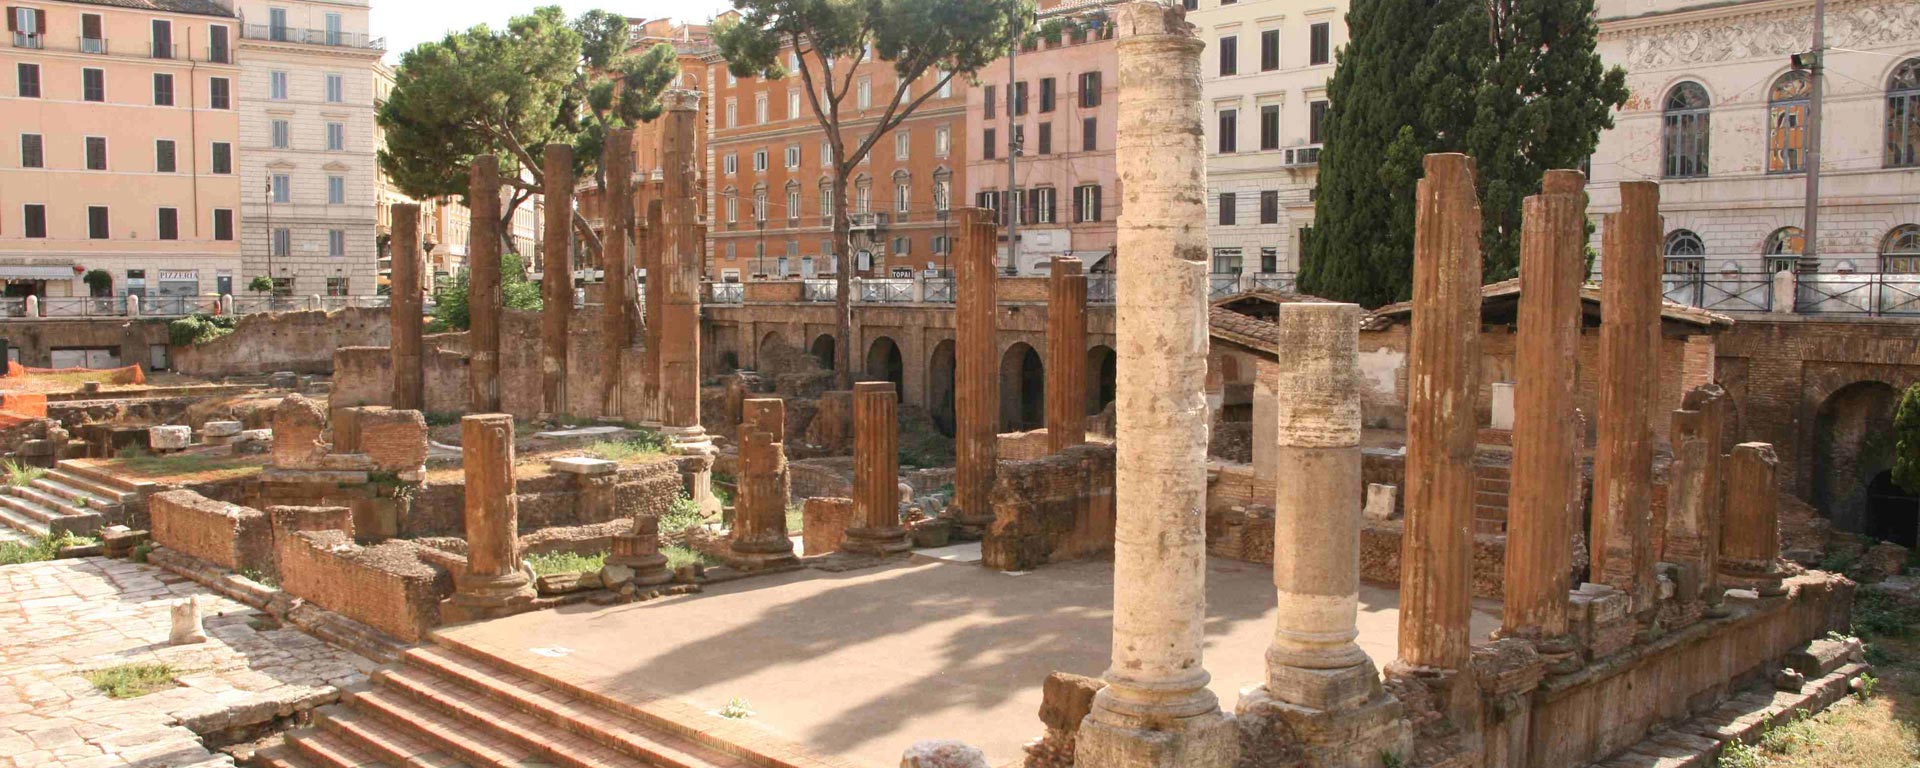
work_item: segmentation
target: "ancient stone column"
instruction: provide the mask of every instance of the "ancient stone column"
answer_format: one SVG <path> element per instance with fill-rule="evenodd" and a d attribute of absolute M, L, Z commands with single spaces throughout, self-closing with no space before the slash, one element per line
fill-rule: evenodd
<path fill-rule="evenodd" d="M 692 90 L 670 90 L 663 95 L 662 160 L 665 178 L 662 205 L 662 229 L 658 236 L 660 276 L 649 275 L 649 282 L 660 280 L 659 332 L 651 337 L 660 341 L 660 414 L 663 428 L 683 450 L 711 451 L 700 421 L 699 313 L 702 263 L 697 218 L 697 159 L 693 153 L 693 141 L 700 93 Z"/>
<path fill-rule="evenodd" d="M 1372 661 L 1356 642 L 1362 505 L 1360 374 L 1358 370 L 1358 334 L 1362 313 L 1358 305 L 1323 303 L 1281 304 L 1278 319 L 1279 348 L 1288 351 L 1277 363 L 1277 475 L 1288 479 L 1277 488 L 1274 509 L 1274 574 L 1279 606 L 1274 639 L 1267 653 L 1267 684 L 1242 695 L 1238 709 L 1243 729 L 1262 736 L 1243 746 L 1281 748 L 1296 740 L 1309 752 L 1308 765 L 1372 767 L 1382 751 L 1406 754 L 1409 736 L 1398 702 L 1385 694 Z"/>
<path fill-rule="evenodd" d="M 1425 175 L 1417 187 L 1412 329 L 1409 343 L 1406 470 L 1406 518 L 1403 535 L 1398 658 L 1388 673 L 1417 679 L 1455 693 L 1454 678 L 1468 663 L 1475 480 L 1473 464 L 1477 427 L 1475 413 L 1481 315 L 1481 222 L 1472 159 L 1462 154 L 1431 154 L 1425 157 Z"/>
<path fill-rule="evenodd" d="M 642 421 L 654 425 L 661 424 L 661 394 L 662 386 L 661 363 L 661 311 L 665 279 L 662 273 L 661 258 L 664 209 L 661 199 L 651 199 L 646 203 L 644 224 L 639 239 L 640 267 L 646 271 L 647 279 L 641 287 L 640 313 L 643 337 L 641 361 L 642 369 L 638 374 L 642 387 Z"/>
<path fill-rule="evenodd" d="M 481 414 L 462 417 L 461 428 L 463 464 L 465 476 L 463 512 L 468 549 L 466 569 L 455 574 L 456 593 L 442 605 L 442 617 L 449 622 L 498 617 L 527 607 L 536 595 L 525 572 L 521 570 L 517 534 L 517 505 L 514 473 L 514 418 L 505 414 Z"/>
<path fill-rule="evenodd" d="M 1199 59 L 1204 46 L 1178 6 L 1142 1 L 1119 6 L 1115 12 L 1119 89 L 1116 153 L 1120 182 L 1128 197 L 1118 220 L 1117 247 L 1126 260 L 1117 295 L 1118 397 L 1114 609 L 1111 665 L 1078 737 L 1076 764 L 1082 768 L 1209 768 L 1234 765 L 1239 751 L 1238 732 L 1207 687 L 1211 678 L 1203 666 L 1206 570 L 1204 516 L 1208 422 L 1204 386 L 1208 349 L 1206 187 Z"/>
<path fill-rule="evenodd" d="M 1086 409 L 1086 348 L 1087 330 L 1086 307 L 1088 282 L 1079 259 L 1070 257 L 1056 257 L 1052 260 L 1049 287 L 1045 405 L 1049 452 L 1053 453 L 1085 443 Z"/>
<path fill-rule="evenodd" d="M 470 170 L 469 288 L 468 303 L 470 322 L 467 342 L 469 349 L 469 413 L 492 413 L 500 410 L 499 362 L 502 295 L 500 220 L 501 215 L 499 159 L 491 154 L 474 157 Z"/>
<path fill-rule="evenodd" d="M 574 180 L 572 147 L 554 142 L 545 147 L 543 158 L 544 191 L 547 214 L 543 232 L 542 253 L 543 282 L 542 287 L 542 414 L 554 416 L 568 412 L 567 395 L 568 337 L 573 304 L 573 272 L 570 255 Z"/>
<path fill-rule="evenodd" d="M 842 547 L 844 551 L 880 555 L 904 551 L 911 547 L 907 531 L 900 523 L 898 497 L 897 396 L 892 382 L 857 382 L 853 391 L 855 444 L 854 519 Z"/>
<path fill-rule="evenodd" d="M 1632 180 L 1620 184 L 1621 210 L 1605 217 L 1603 239 L 1602 322 L 1598 371 L 1599 392 L 1597 409 L 1598 443 L 1595 455 L 1591 543 L 1594 580 L 1625 592 L 1633 600 L 1633 613 L 1642 616 L 1657 607 L 1658 591 L 1655 575 L 1651 513 L 1653 436 L 1651 420 L 1658 387 L 1662 258 L 1658 184 Z"/>
<path fill-rule="evenodd" d="M 389 290 L 389 315 L 391 331 L 390 351 L 393 386 L 390 403 L 394 409 L 424 410 L 424 380 L 422 356 L 423 314 L 419 226 L 420 205 L 408 203 L 393 205 L 393 228 L 391 244 L 391 270 Z"/>
<path fill-rule="evenodd" d="M 604 150 L 605 160 L 606 193 L 603 200 L 603 220 L 601 265 L 604 276 L 601 313 L 603 356 L 602 364 L 606 373 L 602 386 L 603 416 L 622 419 L 626 414 L 621 393 L 625 375 L 623 359 L 632 339 L 632 319 L 627 307 L 631 299 L 632 270 L 629 258 L 629 235 L 633 225 L 632 188 L 633 149 L 630 129 L 617 129 L 609 132 Z"/>
<path fill-rule="evenodd" d="M 1713 383 L 1691 389 L 1683 399 L 1683 410 L 1675 412 L 1675 422 L 1670 439 L 1674 447 L 1675 465 L 1670 471 L 1668 517 L 1664 551 L 1660 559 L 1691 569 L 1698 585 L 1698 595 L 1708 616 L 1723 615 L 1724 591 L 1719 575 L 1725 496 L 1725 466 L 1724 431 L 1728 400 L 1725 391 Z M 1698 415 L 1682 417 L 1683 413 Z"/>
<path fill-rule="evenodd" d="M 784 453 L 784 400 L 776 398 L 754 398 L 744 401 L 740 437 L 740 468 L 731 533 L 731 550 L 735 564 L 749 568 L 764 568 L 792 563 L 796 560 L 786 524 L 786 512 L 790 502 L 790 478 Z"/>
<path fill-rule="evenodd" d="M 1525 200 L 1521 248 L 1521 294 L 1519 311 L 1514 402 L 1512 485 L 1509 510 L 1502 636 L 1531 640 L 1541 654 L 1556 661 L 1569 660 L 1574 649 L 1568 630 L 1568 592 L 1571 588 L 1572 540 L 1577 513 L 1568 508 L 1578 498 L 1576 479 L 1581 437 L 1576 431 L 1577 366 L 1582 318 L 1581 286 L 1584 280 L 1585 210 L 1584 176 L 1576 171 L 1547 171 L 1541 194 Z"/>
<path fill-rule="evenodd" d="M 998 445 L 999 367 L 997 344 L 997 271 L 995 267 L 996 229 L 989 211 L 969 208 L 952 211 L 952 225 L 957 238 L 953 259 L 956 277 L 955 346 L 955 497 L 949 513 L 964 536 L 977 539 L 993 521 L 990 498 L 996 470 Z"/>
<path fill-rule="evenodd" d="M 1729 587 L 1754 589 L 1763 597 L 1785 595 L 1778 516 L 1777 458 L 1773 447 L 1766 443 L 1745 443 L 1735 446 L 1726 460 L 1724 522 L 1722 528 L 1720 571 Z"/>

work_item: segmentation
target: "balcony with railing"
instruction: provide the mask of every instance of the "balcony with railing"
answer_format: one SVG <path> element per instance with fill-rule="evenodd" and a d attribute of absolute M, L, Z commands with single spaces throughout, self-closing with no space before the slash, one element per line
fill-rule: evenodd
<path fill-rule="evenodd" d="M 809 302 L 833 302 L 837 300 L 838 293 L 836 279 L 809 278 L 802 281 L 802 300 Z"/>
<path fill-rule="evenodd" d="M 241 38 L 250 40 L 377 50 L 386 50 L 385 38 L 370 38 L 367 34 L 339 30 L 307 29 L 267 24 L 243 24 L 241 28 Z"/>
<path fill-rule="evenodd" d="M 709 300 L 716 304 L 740 304 L 744 302 L 744 284 L 740 283 L 719 282 L 710 284 Z"/>
<path fill-rule="evenodd" d="M 949 277 L 937 277 L 923 279 L 923 300 L 928 303 L 952 304 L 957 302 L 957 283 L 955 278 Z"/>
<path fill-rule="evenodd" d="M 46 36 L 41 33 L 36 33 L 15 31 L 11 33 L 13 47 L 28 49 L 44 49 Z"/>
<path fill-rule="evenodd" d="M 1814 315 L 1846 315 L 1884 317 L 1920 317 L 1920 273 L 1814 273 L 1795 275 L 1795 313 Z"/>
<path fill-rule="evenodd" d="M 858 284 L 859 292 L 859 301 L 863 303 L 910 303 L 914 301 L 914 280 L 898 278 L 861 280 Z"/>

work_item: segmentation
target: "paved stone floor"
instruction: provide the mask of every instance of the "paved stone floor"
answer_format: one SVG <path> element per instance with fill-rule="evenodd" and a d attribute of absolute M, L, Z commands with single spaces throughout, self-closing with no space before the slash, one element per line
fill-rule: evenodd
<path fill-rule="evenodd" d="M 1018 760 L 1021 745 L 1042 731 L 1037 715 L 1042 681 L 1054 669 L 1098 676 L 1109 660 L 1112 566 L 1104 561 L 1061 564 L 1016 576 L 949 562 L 903 562 L 844 574 L 802 571 L 718 585 L 698 595 L 606 608 L 579 606 L 452 628 L 446 632 L 514 663 L 542 661 L 571 680 L 610 695 L 638 689 L 674 696 L 710 711 L 743 697 L 756 713 L 752 721 L 786 738 L 873 768 L 898 765 L 902 751 L 917 739 L 958 738 L 985 749 L 993 766 Z M 1276 609 L 1269 567 L 1216 559 L 1210 563 L 1207 665 L 1224 708 L 1233 708 L 1241 688 L 1261 682 Z M 1397 595 L 1391 590 L 1366 587 L 1361 596 L 1361 643 L 1380 666 L 1393 659 L 1397 641 Z M 1498 627 L 1497 604 L 1480 603 L 1473 618 L 1477 637 Z"/>
<path fill-rule="evenodd" d="M 152 566 L 97 557 L 0 567 L 0 768 L 139 766 L 145 768 L 232 766 L 228 757 L 207 751 L 187 724 L 205 730 L 289 712 L 337 696 L 337 688 L 362 681 L 375 664 L 295 630 L 257 623 L 266 615 Z M 175 687 L 133 699 L 115 700 L 94 689 L 81 675 L 85 671 L 135 662 L 167 663 L 182 671 Z M 201 595 L 208 643 L 168 647 L 171 603 L 190 595 Z"/>

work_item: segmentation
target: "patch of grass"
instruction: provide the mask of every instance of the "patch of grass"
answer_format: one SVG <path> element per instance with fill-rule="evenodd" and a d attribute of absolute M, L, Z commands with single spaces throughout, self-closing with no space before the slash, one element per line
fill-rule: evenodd
<path fill-rule="evenodd" d="M 71 546 L 82 546 L 96 543 L 95 539 L 77 536 L 67 533 L 59 536 L 45 538 L 25 543 L 13 542 L 0 543 L 0 565 L 10 565 L 54 560 L 60 549 Z"/>
<path fill-rule="evenodd" d="M 1759 748 L 1742 742 L 1734 742 L 1726 746 L 1717 762 L 1717 768 L 1763 768 L 1766 764 L 1766 758 Z"/>
<path fill-rule="evenodd" d="M 1852 616 L 1851 634 L 1864 639 L 1892 637 L 1905 637 L 1915 625 L 1920 625 L 1920 612 L 1901 604 L 1897 598 L 1878 591 L 1861 589 L 1855 601 Z"/>
<path fill-rule="evenodd" d="M 132 551 L 130 555 L 131 562 L 140 563 L 147 563 L 150 555 L 157 546 L 150 541 L 144 541 L 137 545 Z"/>
<path fill-rule="evenodd" d="M 178 670 L 167 664 L 141 662 L 125 664 L 84 673 L 84 677 L 97 689 L 116 699 L 131 699 L 174 686 Z"/>
<path fill-rule="evenodd" d="M 1791 755 L 1806 747 L 1819 747 L 1824 745 L 1823 733 L 1818 729 L 1812 717 L 1803 713 L 1790 721 L 1767 729 L 1762 735 L 1760 745 L 1765 752 L 1777 755 Z"/>
<path fill-rule="evenodd" d="M 669 512 L 659 517 L 659 530 L 662 535 L 676 534 L 701 525 L 705 522 L 697 504 L 683 491 L 678 491 Z"/>
<path fill-rule="evenodd" d="M 624 437 L 620 439 L 595 442 L 586 448 L 589 454 L 600 459 L 619 462 L 650 460 L 666 456 L 669 445 L 665 436 L 652 430 L 643 430 L 637 434 Z"/>
<path fill-rule="evenodd" d="M 569 552 L 555 552 L 529 555 L 526 559 L 536 575 L 541 576 L 562 573 L 598 573 L 604 566 L 608 553 L 603 552 L 587 555 Z"/>
<path fill-rule="evenodd" d="M 26 486 L 39 479 L 48 471 L 44 468 L 29 465 L 11 460 L 5 460 L 0 466 L 6 473 L 8 485 L 16 487 Z"/>
<path fill-rule="evenodd" d="M 667 565 L 668 570 L 677 570 L 684 566 L 697 563 L 706 566 L 718 565 L 719 561 L 704 553 L 681 545 L 669 545 L 662 547 L 660 551 L 668 558 Z"/>
<path fill-rule="evenodd" d="M 217 481 L 235 479 L 257 474 L 263 467 L 258 458 L 224 455 L 173 455 L 157 456 L 131 447 L 122 449 L 118 456 L 118 463 L 110 469 L 145 478 L 160 478 L 192 476 L 199 481 Z"/>

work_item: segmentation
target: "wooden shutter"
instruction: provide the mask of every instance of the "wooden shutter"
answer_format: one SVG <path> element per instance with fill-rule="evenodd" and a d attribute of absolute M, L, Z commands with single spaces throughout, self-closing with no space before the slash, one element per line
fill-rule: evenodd
<path fill-rule="evenodd" d="M 1102 221 L 1102 187 L 1095 185 L 1092 190 L 1093 192 L 1093 207 L 1091 221 Z"/>
<path fill-rule="evenodd" d="M 102 16 L 95 14 L 82 14 L 82 30 L 84 39 L 98 40 L 103 38 L 102 23 Z"/>
<path fill-rule="evenodd" d="M 9 32 L 18 32 L 18 18 L 17 13 L 19 9 L 16 7 L 6 7 L 6 16 L 7 28 Z"/>

